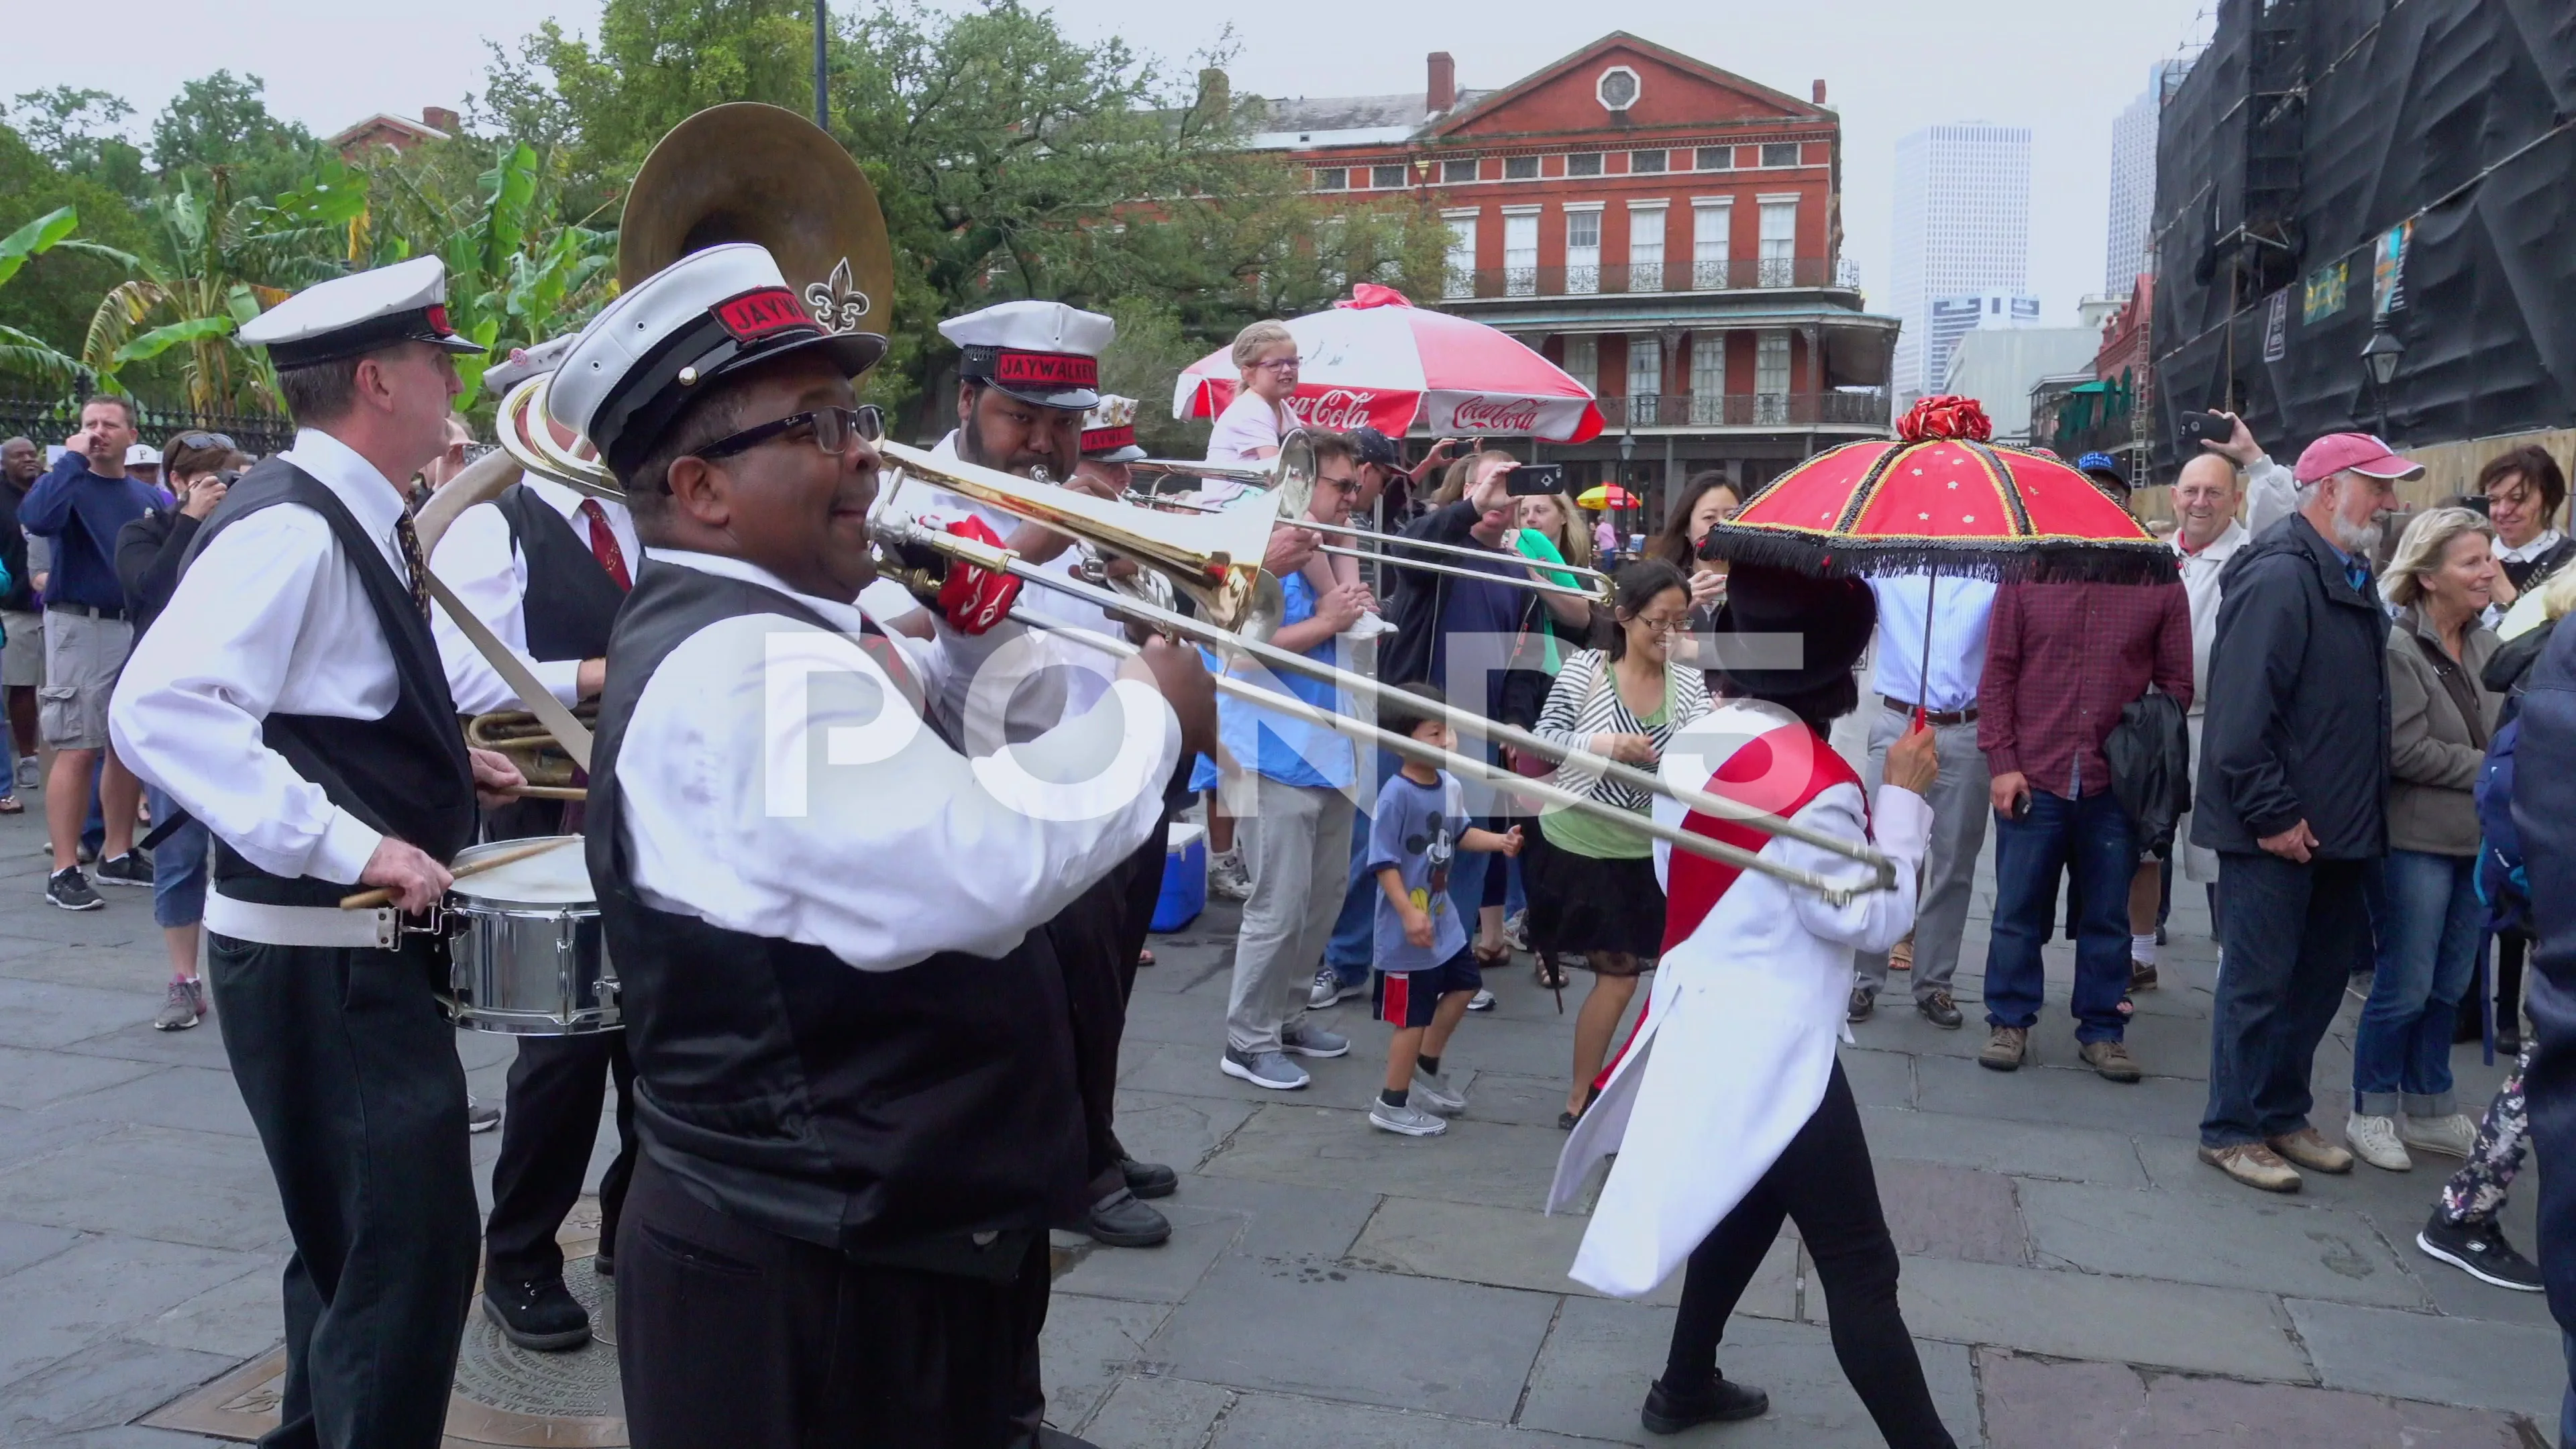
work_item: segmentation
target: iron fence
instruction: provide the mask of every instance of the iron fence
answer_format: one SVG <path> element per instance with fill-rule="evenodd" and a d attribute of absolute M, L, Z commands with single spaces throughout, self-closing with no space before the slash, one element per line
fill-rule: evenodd
<path fill-rule="evenodd" d="M 134 399 L 141 441 L 159 450 L 177 433 L 193 431 L 217 432 L 232 438 L 243 451 L 261 457 L 288 447 L 296 429 L 287 417 L 265 414 L 202 413 L 183 408 L 157 407 L 147 400 Z M 79 401 L 0 396 L 0 437 L 25 436 L 41 446 L 58 445 L 79 428 Z"/>

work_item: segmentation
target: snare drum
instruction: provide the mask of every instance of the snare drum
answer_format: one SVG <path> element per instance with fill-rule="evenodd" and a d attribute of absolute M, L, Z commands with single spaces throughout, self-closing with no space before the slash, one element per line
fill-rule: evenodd
<path fill-rule="evenodd" d="M 557 848 L 454 881 L 442 906 L 452 949 L 450 1016 L 461 1029 L 519 1035 L 568 1036 L 620 1029 L 618 983 L 605 944 L 581 838 L 568 835 Z M 507 840 L 472 847 L 457 856 L 458 868 L 490 855 L 524 849 L 533 841 Z"/>

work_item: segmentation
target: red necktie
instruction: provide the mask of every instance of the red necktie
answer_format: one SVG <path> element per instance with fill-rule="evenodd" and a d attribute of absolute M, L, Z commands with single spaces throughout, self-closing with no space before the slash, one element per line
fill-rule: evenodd
<path fill-rule="evenodd" d="M 605 515 L 601 502 L 595 498 L 583 498 L 578 511 L 587 520 L 590 545 L 595 558 L 621 592 L 631 591 L 632 582 L 619 542 Z"/>

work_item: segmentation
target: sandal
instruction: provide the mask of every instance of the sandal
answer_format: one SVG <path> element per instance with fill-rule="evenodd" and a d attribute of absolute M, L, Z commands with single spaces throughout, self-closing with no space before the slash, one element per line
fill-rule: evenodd
<path fill-rule="evenodd" d="M 1570 982 L 1565 966 L 1556 960 L 1553 952 L 1543 952 L 1538 955 L 1534 973 L 1537 985 L 1544 989 L 1561 992 Z"/>
<path fill-rule="evenodd" d="M 1479 944 L 1471 947 L 1476 963 L 1480 969 L 1489 969 L 1508 964 L 1513 950 L 1508 944 L 1489 948 Z"/>
<path fill-rule="evenodd" d="M 15 815 L 24 813 L 24 804 L 13 794 L 6 796 L 0 796 L 0 815 Z"/>
<path fill-rule="evenodd" d="M 1140 968 L 1153 967 L 1156 963 L 1155 954 L 1151 948 L 1140 949 L 1136 965 Z"/>

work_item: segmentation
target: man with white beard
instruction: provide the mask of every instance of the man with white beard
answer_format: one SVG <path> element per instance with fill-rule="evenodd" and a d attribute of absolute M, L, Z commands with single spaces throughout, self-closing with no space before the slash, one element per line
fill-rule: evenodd
<path fill-rule="evenodd" d="M 2199 1156 L 2236 1180 L 2270 1192 L 2297 1191 L 2300 1169 L 2348 1173 L 2353 1156 L 2309 1125 L 2311 1063 L 2364 941 L 2363 880 L 2386 849 L 2391 714 L 2386 659 L 2388 621 L 2368 570 L 2382 531 L 2375 515 L 2396 505 L 2393 483 L 2424 471 L 2372 435 L 2342 432 L 2318 439 L 2295 465 L 2298 510 L 2257 533 L 2223 572 L 2191 840 L 2219 853 L 2221 933 L 2227 947 L 2213 1014 L 2211 1071 Z"/>

